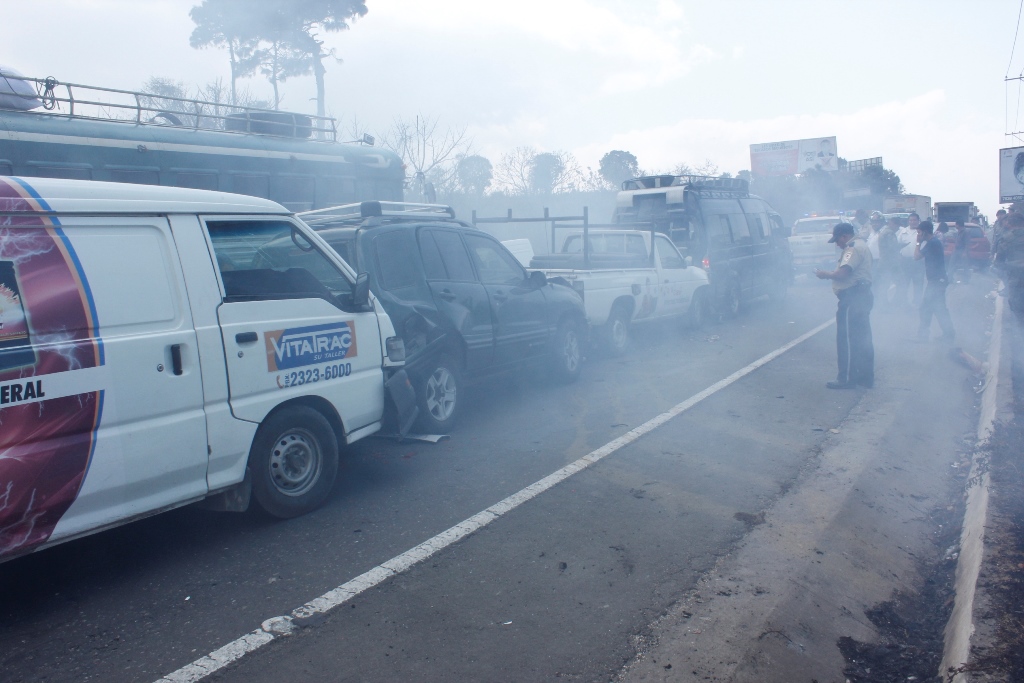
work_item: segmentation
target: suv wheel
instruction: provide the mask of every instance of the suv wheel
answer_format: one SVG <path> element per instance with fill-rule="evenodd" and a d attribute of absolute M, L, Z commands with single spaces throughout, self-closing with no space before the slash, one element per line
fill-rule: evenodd
<path fill-rule="evenodd" d="M 720 301 L 721 313 L 726 316 L 732 318 L 738 316 L 742 306 L 741 291 L 738 283 L 732 281 L 728 286 Z"/>
<path fill-rule="evenodd" d="M 691 329 L 699 330 L 707 323 L 708 307 L 707 287 L 702 287 L 694 292 L 688 313 L 688 324 Z"/>
<path fill-rule="evenodd" d="M 582 342 L 578 322 L 567 320 L 561 323 L 556 334 L 552 351 L 552 369 L 556 378 L 560 381 L 567 383 L 576 381 L 581 374 L 582 354 Z"/>
<path fill-rule="evenodd" d="M 460 407 L 459 394 L 462 387 L 461 374 L 459 366 L 450 355 L 441 355 L 431 364 L 429 369 L 416 384 L 416 390 L 420 411 L 418 424 L 423 433 L 440 434 L 448 433 L 454 424 Z"/>

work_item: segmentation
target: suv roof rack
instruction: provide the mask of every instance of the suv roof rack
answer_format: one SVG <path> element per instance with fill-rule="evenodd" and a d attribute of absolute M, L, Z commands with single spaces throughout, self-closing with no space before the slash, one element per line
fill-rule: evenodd
<path fill-rule="evenodd" d="M 360 224 L 367 218 L 387 218 L 405 220 L 417 219 L 452 220 L 456 217 L 454 210 L 449 205 L 382 201 L 367 201 L 298 213 L 304 222 L 312 227 L 339 224 Z"/>
<path fill-rule="evenodd" d="M 749 182 L 741 178 L 725 178 L 709 176 L 691 175 L 663 175 L 643 176 L 624 181 L 621 186 L 623 191 L 652 189 L 675 186 L 687 186 L 695 190 L 713 190 L 721 192 L 730 192 L 745 195 L 749 194 Z"/>

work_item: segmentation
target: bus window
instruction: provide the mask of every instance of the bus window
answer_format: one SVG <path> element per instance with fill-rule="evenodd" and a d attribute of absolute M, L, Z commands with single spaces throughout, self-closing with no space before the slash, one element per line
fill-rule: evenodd
<path fill-rule="evenodd" d="M 6 162 L 0 162 L 0 176 L 9 176 L 13 175 L 13 169 L 11 164 Z"/>
<path fill-rule="evenodd" d="M 283 205 L 290 210 L 298 212 L 310 210 L 314 207 L 315 185 L 313 176 L 281 175 L 272 177 L 271 188 L 271 199 Z"/>
<path fill-rule="evenodd" d="M 211 172 L 187 171 L 176 172 L 175 186 L 184 188 L 188 188 L 208 190 L 219 190 L 219 178 L 217 173 Z"/>
<path fill-rule="evenodd" d="M 159 171 L 152 169 L 109 169 L 110 179 L 113 182 L 154 185 L 160 185 Z"/>
<path fill-rule="evenodd" d="M 239 194 L 264 198 L 269 198 L 269 176 L 261 174 L 234 174 L 232 181 L 232 191 Z"/>
<path fill-rule="evenodd" d="M 330 176 L 324 176 L 317 180 L 317 202 L 320 207 L 338 206 L 356 201 L 355 182 L 354 177 Z"/>
<path fill-rule="evenodd" d="M 33 174 L 37 177 L 85 180 L 92 180 L 92 169 L 87 166 L 78 166 L 36 165 L 32 165 Z"/>

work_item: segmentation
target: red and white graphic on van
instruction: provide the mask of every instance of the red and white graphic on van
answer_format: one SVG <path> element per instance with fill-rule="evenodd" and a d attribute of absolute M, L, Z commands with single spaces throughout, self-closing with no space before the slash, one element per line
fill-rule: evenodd
<path fill-rule="evenodd" d="M 70 244 L 55 220 L 43 215 L 8 216 L 0 216 L 0 316 L 5 329 L 0 331 L 0 556 L 23 553 L 48 540 L 61 517 L 76 499 L 87 471 L 102 410 L 102 391 L 50 398 L 45 397 L 47 376 L 103 365 L 103 353 L 88 285 Z M 12 178 L 0 178 L 0 212 L 40 212 L 49 208 L 24 184 Z"/>

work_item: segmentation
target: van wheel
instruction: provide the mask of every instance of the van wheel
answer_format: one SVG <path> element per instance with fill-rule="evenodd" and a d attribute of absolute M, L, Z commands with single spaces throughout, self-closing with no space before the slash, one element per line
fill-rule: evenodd
<path fill-rule="evenodd" d="M 688 313 L 688 324 L 691 329 L 698 330 L 705 326 L 707 322 L 709 305 L 706 288 L 702 287 L 694 292 Z"/>
<path fill-rule="evenodd" d="M 416 390 L 420 413 L 417 424 L 425 434 L 448 434 L 455 423 L 460 406 L 459 393 L 462 387 L 462 380 L 459 366 L 450 355 L 441 355 L 431 364 L 429 369 L 416 384 Z"/>
<path fill-rule="evenodd" d="M 338 447 L 337 438 L 329 422 L 322 414 L 311 408 L 302 405 L 283 409 L 267 418 L 259 428 L 250 451 L 249 464 L 252 475 L 253 495 L 258 505 L 270 515 L 285 519 L 295 517 L 314 510 L 323 504 L 333 488 L 338 469 Z"/>
<path fill-rule="evenodd" d="M 552 370 L 557 380 L 566 383 L 575 382 L 581 374 L 582 356 L 582 345 L 578 322 L 567 319 L 560 324 L 555 337 L 552 352 Z"/>
<path fill-rule="evenodd" d="M 622 305 L 616 305 L 612 310 L 608 320 L 605 325 L 604 335 L 605 347 L 611 355 L 619 356 L 626 352 L 629 340 L 629 318 L 628 313 Z"/>

